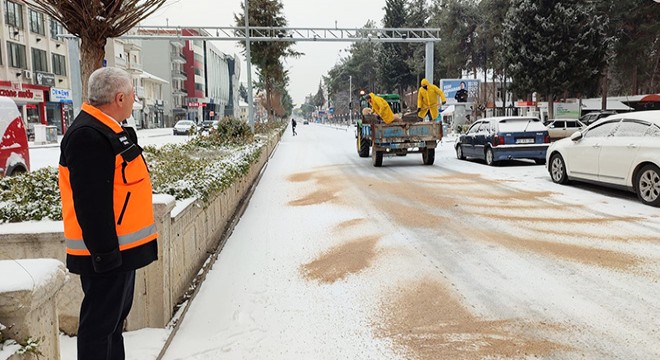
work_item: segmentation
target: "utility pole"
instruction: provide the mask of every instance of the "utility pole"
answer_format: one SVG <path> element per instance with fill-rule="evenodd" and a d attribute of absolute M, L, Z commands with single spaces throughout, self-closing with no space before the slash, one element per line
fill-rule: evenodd
<path fill-rule="evenodd" d="M 253 95 L 251 61 L 250 43 L 249 24 L 249 15 L 248 0 L 245 0 L 244 5 L 245 32 L 246 50 L 247 73 L 248 89 L 248 123 L 251 129 L 254 131 L 255 124 L 254 123 L 254 112 Z"/>
<path fill-rule="evenodd" d="M 349 125 L 353 124 L 352 123 L 352 118 L 353 104 L 352 99 L 353 101 L 352 92 L 352 75 L 349 75 Z"/>

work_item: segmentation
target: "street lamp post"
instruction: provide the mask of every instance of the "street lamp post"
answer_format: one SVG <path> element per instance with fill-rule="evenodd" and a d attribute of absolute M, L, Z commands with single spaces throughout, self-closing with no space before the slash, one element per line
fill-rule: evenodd
<path fill-rule="evenodd" d="M 244 5 L 245 30 L 246 36 L 246 53 L 247 71 L 248 93 L 248 123 L 251 129 L 254 131 L 254 113 L 253 92 L 251 70 L 251 56 L 250 45 L 249 22 L 249 15 L 248 0 L 245 0 Z"/>
<path fill-rule="evenodd" d="M 353 101 L 352 92 L 352 75 L 349 75 L 349 125 L 352 124 L 352 114 L 353 109 L 352 99 Z"/>

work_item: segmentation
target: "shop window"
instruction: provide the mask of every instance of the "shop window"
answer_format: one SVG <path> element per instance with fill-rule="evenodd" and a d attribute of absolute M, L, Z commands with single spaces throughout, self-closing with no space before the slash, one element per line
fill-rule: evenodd
<path fill-rule="evenodd" d="M 44 14 L 40 12 L 31 9 L 29 10 L 30 22 L 30 31 L 37 34 L 45 35 Z"/>
<path fill-rule="evenodd" d="M 53 72 L 57 75 L 65 76 L 66 74 L 66 61 L 64 56 L 62 55 L 56 54 L 52 54 L 53 70 Z"/>
<path fill-rule="evenodd" d="M 32 48 L 32 52 L 33 68 L 34 71 L 39 71 L 48 72 L 47 55 L 46 51 L 34 48 Z"/>
<path fill-rule="evenodd" d="M 9 66 L 16 68 L 27 69 L 26 58 L 26 49 L 24 45 L 19 44 L 7 41 L 8 55 L 8 60 Z"/>
<path fill-rule="evenodd" d="M 8 25 L 15 27 L 19 29 L 23 29 L 23 18 L 22 14 L 23 6 L 20 4 L 15 3 L 11 1 L 5 1 L 5 20 Z"/>

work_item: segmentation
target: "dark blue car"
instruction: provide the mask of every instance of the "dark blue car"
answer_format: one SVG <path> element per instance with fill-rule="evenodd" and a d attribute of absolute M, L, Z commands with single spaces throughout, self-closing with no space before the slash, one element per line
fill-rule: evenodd
<path fill-rule="evenodd" d="M 511 159 L 532 159 L 538 164 L 544 164 L 549 141 L 548 130 L 538 118 L 526 117 L 492 117 L 478 120 L 471 126 L 466 134 L 461 135 L 455 146 L 458 159 L 475 158 L 485 160 L 488 165 L 496 165 L 499 161 Z"/>

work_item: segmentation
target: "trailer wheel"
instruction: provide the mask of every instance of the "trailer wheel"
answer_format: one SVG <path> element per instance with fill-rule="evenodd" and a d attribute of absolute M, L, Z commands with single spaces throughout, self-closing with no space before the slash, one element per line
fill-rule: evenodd
<path fill-rule="evenodd" d="M 361 132 L 361 130 L 358 130 L 357 145 L 358 150 L 358 154 L 359 156 L 364 158 L 369 156 L 369 149 L 370 147 L 369 140 L 363 139 Z"/>
<path fill-rule="evenodd" d="M 373 152 L 372 150 L 372 162 L 374 167 L 380 167 L 382 166 L 383 158 L 383 152 L 374 150 Z"/>
<path fill-rule="evenodd" d="M 435 154 L 435 149 L 424 148 L 422 152 L 422 156 L 424 165 L 432 165 L 434 164 Z"/>

